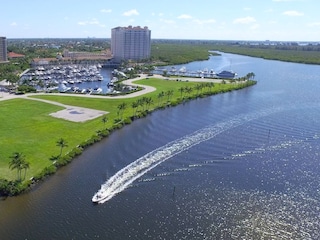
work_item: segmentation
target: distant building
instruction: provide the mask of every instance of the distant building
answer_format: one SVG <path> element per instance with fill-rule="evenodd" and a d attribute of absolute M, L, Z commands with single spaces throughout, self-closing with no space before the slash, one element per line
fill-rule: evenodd
<path fill-rule="evenodd" d="M 79 59 L 88 59 L 95 60 L 93 59 L 100 60 L 107 60 L 111 59 L 111 54 L 110 50 L 107 50 L 99 52 L 72 52 L 66 49 L 63 52 L 63 56 L 64 58 Z"/>
<path fill-rule="evenodd" d="M 7 54 L 7 42 L 6 37 L 0 37 L 0 62 L 6 62 L 8 61 Z"/>
<path fill-rule="evenodd" d="M 146 27 L 142 28 L 139 26 L 135 27 L 130 26 L 126 27 L 116 27 L 111 30 L 111 50 L 113 57 L 114 61 L 129 60 L 139 60 L 146 59 L 150 57 L 151 49 L 151 30 Z"/>

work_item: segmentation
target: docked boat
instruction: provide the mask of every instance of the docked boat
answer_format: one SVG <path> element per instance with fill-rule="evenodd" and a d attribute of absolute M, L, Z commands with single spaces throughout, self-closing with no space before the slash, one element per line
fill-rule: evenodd
<path fill-rule="evenodd" d="M 234 78 L 236 75 L 236 73 L 232 71 L 231 71 L 224 70 L 216 74 L 217 77 L 224 78 Z"/>
<path fill-rule="evenodd" d="M 114 87 L 114 83 L 113 82 L 109 82 L 108 84 L 107 82 L 107 87 L 110 88 Z"/>
<path fill-rule="evenodd" d="M 61 83 L 58 87 L 58 91 L 64 93 L 70 90 L 71 88 L 66 86 L 65 84 Z"/>
<path fill-rule="evenodd" d="M 100 94 L 102 92 L 102 88 L 98 87 L 95 87 L 92 92 L 94 94 Z"/>
<path fill-rule="evenodd" d="M 185 66 L 182 66 L 179 70 L 180 73 L 186 73 L 187 70 Z"/>

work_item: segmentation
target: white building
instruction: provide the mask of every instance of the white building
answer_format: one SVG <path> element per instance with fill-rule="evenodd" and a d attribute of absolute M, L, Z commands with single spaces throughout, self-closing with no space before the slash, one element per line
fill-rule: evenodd
<path fill-rule="evenodd" d="M 150 57 L 151 49 L 151 30 L 148 29 L 148 27 L 141 28 L 140 26 L 134 27 L 130 26 L 128 27 L 116 27 L 111 30 L 111 50 L 114 60 L 118 62 L 122 60 L 139 60 L 146 59 Z"/>

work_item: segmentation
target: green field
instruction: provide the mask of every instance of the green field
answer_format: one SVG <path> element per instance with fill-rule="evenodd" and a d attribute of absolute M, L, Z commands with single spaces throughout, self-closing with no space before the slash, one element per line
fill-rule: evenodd
<path fill-rule="evenodd" d="M 0 101 L 0 129 L 1 133 L 0 138 L 1 147 L 0 152 L 0 178 L 14 181 L 17 177 L 17 171 L 9 169 L 10 156 L 15 152 L 23 153 L 30 166 L 27 172 L 26 179 L 29 179 L 39 173 L 46 167 L 53 165 L 52 157 L 60 154 L 60 148 L 56 143 L 61 137 L 67 142 L 68 146 L 63 149 L 63 155 L 75 148 L 86 140 L 98 135 L 96 131 L 113 128 L 116 123 L 119 119 L 119 105 L 125 103 L 127 107 L 124 110 L 120 120 L 129 119 L 134 115 L 134 108 L 132 108 L 132 103 L 143 97 L 152 98 L 152 103 L 148 108 L 148 112 L 157 108 L 166 106 L 169 98 L 165 95 L 160 99 L 158 93 L 165 93 L 171 90 L 173 94 L 170 98 L 170 104 L 181 102 L 181 97 L 186 100 L 200 96 L 199 91 L 196 91 L 197 82 L 173 81 L 151 78 L 137 81 L 137 83 L 157 87 L 156 91 L 138 97 L 119 99 L 95 98 L 41 94 L 27 98 L 18 98 L 4 101 Z M 32 100 L 32 98 L 38 98 L 45 99 L 69 105 L 85 107 L 110 112 L 106 115 L 109 120 L 104 124 L 101 117 L 82 123 L 73 122 L 48 116 L 49 114 L 64 109 L 61 107 L 43 102 Z M 203 92 L 209 95 L 244 87 L 243 83 L 219 84 L 215 83 L 212 88 L 204 88 Z M 191 92 L 182 94 L 180 90 L 187 87 L 192 88 Z"/>

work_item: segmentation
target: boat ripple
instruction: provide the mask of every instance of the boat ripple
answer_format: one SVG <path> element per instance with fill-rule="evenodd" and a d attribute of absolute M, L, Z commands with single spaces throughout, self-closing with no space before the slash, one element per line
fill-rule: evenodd
<path fill-rule="evenodd" d="M 273 108 L 262 111 L 256 112 L 250 114 L 240 115 L 225 121 L 214 124 L 199 130 L 191 134 L 171 142 L 163 146 L 148 153 L 120 170 L 103 184 L 98 192 L 96 192 L 92 198 L 92 202 L 103 203 L 109 200 L 130 186 L 133 182 L 158 165 L 170 158 L 204 141 L 206 141 L 227 130 L 241 125 L 253 120 L 284 110 L 278 107 L 277 108 Z"/>

